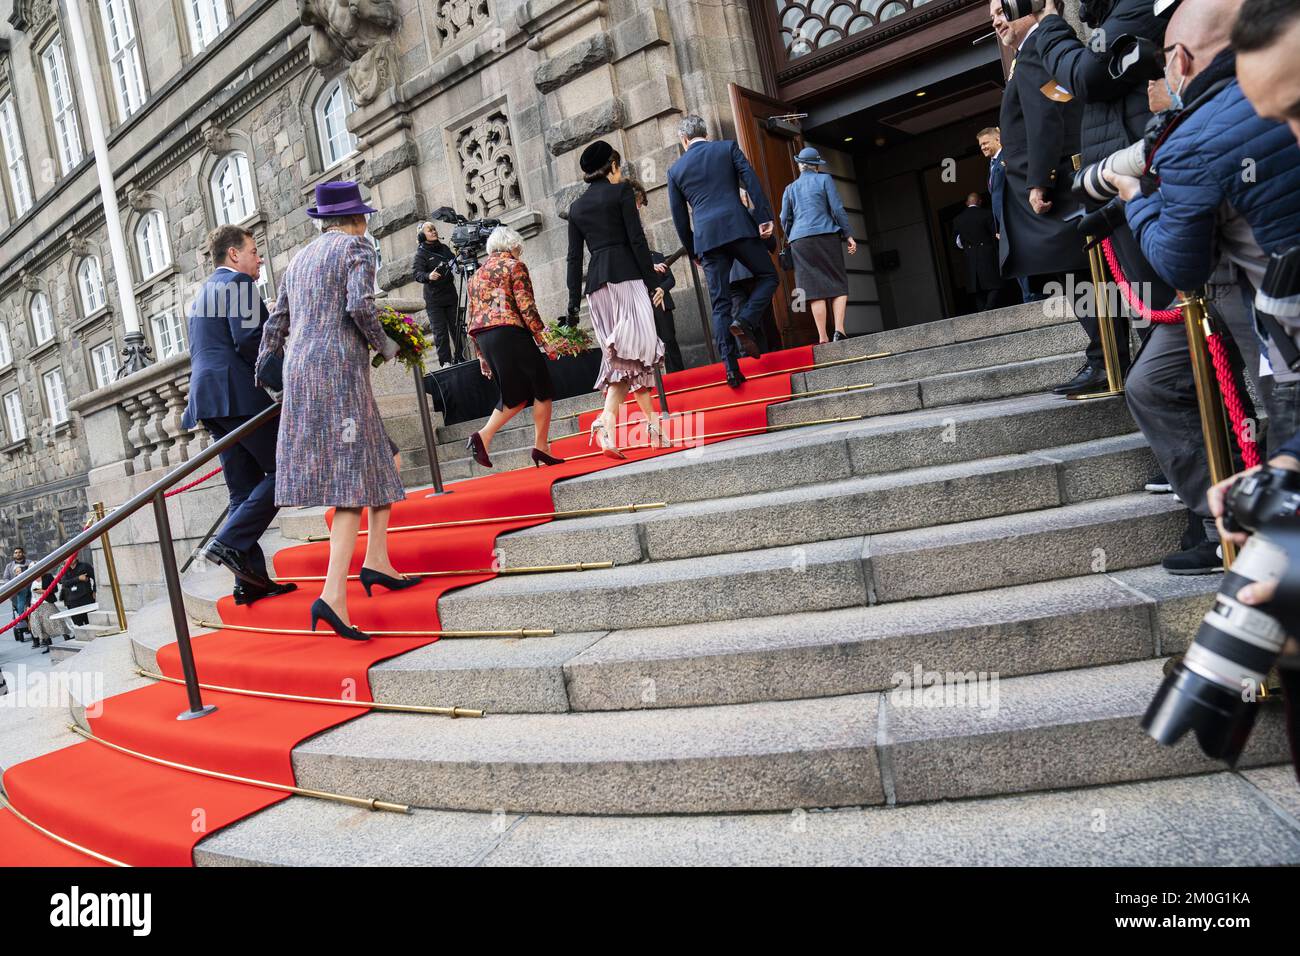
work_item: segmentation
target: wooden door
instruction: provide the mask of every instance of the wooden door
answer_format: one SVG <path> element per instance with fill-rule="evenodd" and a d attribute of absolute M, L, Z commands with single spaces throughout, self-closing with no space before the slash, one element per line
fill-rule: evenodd
<path fill-rule="evenodd" d="M 780 203 L 785 187 L 796 178 L 797 172 L 794 157 L 803 144 L 798 121 L 771 121 L 771 117 L 779 117 L 797 112 L 794 106 L 732 83 L 729 87 L 738 143 L 758 175 L 777 220 L 775 229 L 779 244 L 784 241 L 779 221 Z M 817 336 L 810 311 L 794 312 L 790 307 L 794 285 L 794 275 L 776 264 L 780 284 L 773 303 L 774 317 L 784 347 L 815 343 Z"/>

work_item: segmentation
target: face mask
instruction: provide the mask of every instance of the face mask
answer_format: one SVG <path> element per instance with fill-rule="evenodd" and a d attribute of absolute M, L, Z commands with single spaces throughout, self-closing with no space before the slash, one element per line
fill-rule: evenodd
<path fill-rule="evenodd" d="M 1181 96 L 1181 91 L 1186 82 L 1186 77 L 1180 77 L 1177 91 L 1170 87 L 1168 73 L 1166 74 L 1163 81 L 1170 98 L 1171 108 L 1175 110 L 1182 110 L 1185 105 Z"/>

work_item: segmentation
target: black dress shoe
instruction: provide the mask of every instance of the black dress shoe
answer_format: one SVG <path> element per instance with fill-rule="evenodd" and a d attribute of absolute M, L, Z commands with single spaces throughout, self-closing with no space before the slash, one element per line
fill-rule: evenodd
<path fill-rule="evenodd" d="M 355 628 L 344 624 L 332 608 L 324 600 L 317 598 L 313 603 L 310 610 L 311 622 L 311 631 L 315 632 L 318 621 L 323 618 L 338 636 L 353 640 L 362 641 L 371 639 L 369 635 Z"/>
<path fill-rule="evenodd" d="M 258 590 L 269 593 L 278 586 L 251 566 L 248 556 L 214 539 L 205 550 L 205 556 L 207 560 L 225 567 L 246 584 Z"/>
<path fill-rule="evenodd" d="M 726 374 L 726 383 L 733 388 L 738 388 L 747 380 L 738 368 L 728 368 Z"/>
<path fill-rule="evenodd" d="M 837 330 L 836 330 L 832 337 L 832 341 L 836 342 L 845 340 L 848 338 L 846 334 Z"/>
<path fill-rule="evenodd" d="M 236 606 L 243 606 L 251 605 L 262 598 L 272 596 L 276 596 L 297 591 L 297 583 L 274 583 L 271 589 L 267 590 L 251 587 L 238 582 L 232 592 Z"/>
<path fill-rule="evenodd" d="M 759 347 L 750 329 L 739 321 L 733 321 L 729 328 L 732 335 L 737 341 L 745 355 L 752 358 L 758 358 L 761 354 Z"/>
<path fill-rule="evenodd" d="M 1064 394 L 1071 395 L 1084 395 L 1109 391 L 1109 379 L 1105 369 L 1090 369 L 1090 375 L 1077 383 L 1075 387 Z"/>

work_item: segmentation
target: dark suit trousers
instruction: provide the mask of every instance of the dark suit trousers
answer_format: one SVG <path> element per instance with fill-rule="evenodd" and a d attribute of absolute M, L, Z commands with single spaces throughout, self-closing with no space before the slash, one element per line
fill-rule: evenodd
<path fill-rule="evenodd" d="M 257 543 L 276 515 L 275 494 L 277 427 L 271 423 L 245 436 L 240 442 L 220 454 L 220 458 L 229 494 L 229 515 L 215 539 L 235 550 L 249 555 L 253 563 L 266 566 Z M 248 420 L 244 417 L 203 418 L 203 423 L 215 439 L 219 439 Z"/>
<path fill-rule="evenodd" d="M 715 339 L 721 359 L 728 367 L 737 366 L 740 355 L 738 346 L 730 332 L 733 315 L 730 276 L 733 264 L 738 261 L 751 272 L 755 280 L 754 286 L 742 310 L 733 317 L 750 329 L 755 336 L 760 326 L 762 313 L 769 304 L 778 287 L 778 278 L 770 256 L 761 239 L 753 237 L 737 239 L 701 254 L 700 259 L 705 271 L 711 303 Z"/>
<path fill-rule="evenodd" d="M 655 307 L 654 312 L 657 333 L 665 348 L 665 371 L 669 373 L 682 371 L 685 367 L 677 341 L 673 311 Z"/>
<path fill-rule="evenodd" d="M 425 304 L 430 328 L 434 336 L 437 356 L 440 364 L 445 365 L 452 363 L 452 350 L 451 331 L 454 327 L 458 308 L 457 302 L 446 305 Z M 463 341 L 457 341 L 456 364 L 465 360 L 460 351 L 463 347 Z"/>

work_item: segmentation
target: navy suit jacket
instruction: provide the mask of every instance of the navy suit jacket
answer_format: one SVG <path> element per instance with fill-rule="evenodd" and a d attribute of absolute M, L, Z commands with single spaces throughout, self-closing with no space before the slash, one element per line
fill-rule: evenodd
<path fill-rule="evenodd" d="M 772 210 L 759 179 L 735 141 L 706 141 L 694 142 L 668 170 L 669 201 L 675 228 L 688 254 L 695 257 L 739 238 L 758 238 L 757 224 L 775 220 Z M 755 206 L 753 216 L 741 201 L 739 191 L 743 185 Z"/>
<path fill-rule="evenodd" d="M 989 187 L 991 199 L 991 207 L 999 235 L 1002 231 L 1003 209 L 1002 204 L 1006 178 L 1005 170 L 999 157 L 990 159 Z"/>
<path fill-rule="evenodd" d="M 252 416 L 273 404 L 269 395 L 254 383 L 254 367 L 268 313 L 253 279 L 245 274 L 220 269 L 207 279 L 190 307 L 188 321 L 191 368 L 189 399 L 182 421 L 183 428 L 193 428 L 201 419 Z"/>

